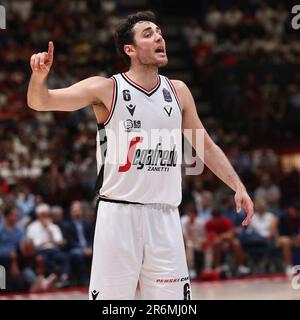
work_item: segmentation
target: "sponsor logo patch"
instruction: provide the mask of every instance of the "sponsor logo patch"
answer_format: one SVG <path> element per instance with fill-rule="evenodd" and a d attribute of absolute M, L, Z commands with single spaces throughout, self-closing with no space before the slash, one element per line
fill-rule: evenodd
<path fill-rule="evenodd" d="M 124 126 L 125 131 L 128 132 L 132 131 L 134 129 L 140 129 L 141 127 L 141 120 L 134 120 L 129 119 L 125 120 L 123 124 Z"/>
<path fill-rule="evenodd" d="M 164 100 L 167 102 L 172 102 L 172 97 L 169 91 L 168 90 L 164 88 L 162 91 L 163 92 Z"/>

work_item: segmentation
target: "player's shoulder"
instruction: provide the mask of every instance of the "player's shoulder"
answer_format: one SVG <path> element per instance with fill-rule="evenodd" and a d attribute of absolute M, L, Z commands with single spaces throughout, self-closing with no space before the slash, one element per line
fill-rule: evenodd
<path fill-rule="evenodd" d="M 112 77 L 95 76 L 93 76 L 86 79 L 89 83 L 90 83 L 94 84 L 98 86 L 108 86 L 112 85 Z"/>
<path fill-rule="evenodd" d="M 188 90 L 189 90 L 187 85 L 186 85 L 184 81 L 175 79 L 170 79 L 170 81 L 173 85 L 178 93 L 181 94 L 179 93 L 184 93 Z"/>
<path fill-rule="evenodd" d="M 86 81 L 90 89 L 90 90 L 98 92 L 105 92 L 113 89 L 114 83 L 113 84 L 113 79 L 111 78 L 99 76 L 93 76 L 88 78 L 87 77 Z"/>
<path fill-rule="evenodd" d="M 175 79 L 168 79 L 173 83 L 171 84 L 175 85 L 179 87 L 183 87 L 187 85 L 181 80 Z"/>

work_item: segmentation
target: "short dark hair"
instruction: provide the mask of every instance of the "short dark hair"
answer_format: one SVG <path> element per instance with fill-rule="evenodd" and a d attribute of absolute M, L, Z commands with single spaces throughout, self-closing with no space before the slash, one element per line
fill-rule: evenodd
<path fill-rule="evenodd" d="M 141 11 L 134 14 L 129 15 L 125 20 L 121 21 L 116 30 L 115 35 L 115 42 L 118 54 L 122 57 L 125 63 L 129 66 L 130 66 L 130 60 L 129 56 L 125 53 L 124 49 L 124 45 L 128 44 L 132 44 L 134 41 L 134 35 L 132 30 L 136 23 L 140 21 L 148 21 L 157 24 L 157 21 L 155 13 L 151 11 Z"/>

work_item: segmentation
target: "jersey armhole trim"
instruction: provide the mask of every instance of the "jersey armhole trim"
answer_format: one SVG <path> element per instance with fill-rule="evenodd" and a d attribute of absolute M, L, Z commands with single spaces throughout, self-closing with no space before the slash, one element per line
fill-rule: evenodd
<path fill-rule="evenodd" d="M 106 126 L 109 122 L 112 117 L 113 114 L 116 106 L 117 97 L 118 93 L 118 89 L 117 82 L 114 76 L 113 75 L 110 79 L 114 80 L 113 81 L 113 94 L 111 104 L 111 108 L 108 116 L 105 122 L 103 122 L 103 125 Z"/>
<path fill-rule="evenodd" d="M 173 93 L 173 94 L 175 97 L 177 104 L 179 108 L 179 109 L 181 113 L 183 109 L 179 101 L 178 95 L 175 87 L 171 80 L 169 80 L 166 76 L 165 78 L 166 80 L 169 85 L 170 88 Z"/>

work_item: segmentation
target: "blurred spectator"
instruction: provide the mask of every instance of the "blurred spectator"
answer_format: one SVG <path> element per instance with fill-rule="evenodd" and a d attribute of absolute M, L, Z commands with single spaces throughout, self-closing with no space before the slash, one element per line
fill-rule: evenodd
<path fill-rule="evenodd" d="M 243 18 L 243 12 L 236 6 L 234 6 L 228 10 L 225 11 L 223 21 L 226 26 L 231 28 L 235 27 L 240 24 Z"/>
<path fill-rule="evenodd" d="M 270 175 L 268 173 L 264 173 L 261 178 L 261 183 L 257 188 L 254 193 L 255 200 L 256 199 L 261 199 L 265 201 L 267 206 L 266 209 L 273 212 L 277 212 L 279 208 L 280 198 L 281 195 L 279 187 L 276 184 L 272 183 Z"/>
<path fill-rule="evenodd" d="M 292 264 L 293 266 L 293 249 L 296 248 L 300 251 L 300 208 L 299 204 L 295 203 L 296 204 L 290 205 L 288 209 L 283 211 L 278 217 L 275 222 L 275 230 L 277 238 L 277 245 L 281 248 L 286 270 L 287 275 L 291 276 L 293 273 Z"/>
<path fill-rule="evenodd" d="M 267 205 L 266 201 L 262 198 L 258 198 L 255 202 L 255 214 L 247 229 L 239 235 L 239 239 L 241 240 L 243 247 L 247 252 L 249 256 L 255 260 L 255 264 L 258 260 L 262 263 L 270 262 L 271 260 L 274 249 L 275 227 L 275 223 L 276 219 L 273 213 L 267 211 Z M 261 267 L 266 269 L 266 266 Z"/>
<path fill-rule="evenodd" d="M 193 180 L 192 192 L 192 196 L 196 207 L 197 213 L 201 212 L 203 209 L 203 194 L 205 190 L 204 189 L 203 185 L 203 181 L 200 176 L 196 176 Z"/>
<path fill-rule="evenodd" d="M 33 244 L 25 239 L 25 234 L 23 228 L 20 227 L 18 223 L 18 211 L 17 207 L 7 207 L 4 212 L 4 220 L 3 224 L 0 224 L 0 265 L 5 266 L 7 277 L 7 291 L 18 291 L 29 290 L 33 292 L 49 290 L 57 279 L 53 275 L 46 280 L 43 268 L 43 261 L 42 257 L 36 257 L 33 248 Z"/>
<path fill-rule="evenodd" d="M 254 151 L 253 158 L 254 169 L 257 170 L 264 170 L 268 172 L 268 171 L 273 169 L 278 163 L 278 157 L 273 150 L 269 148 L 262 147 L 259 149 Z"/>
<path fill-rule="evenodd" d="M 212 219 L 206 222 L 206 229 L 208 240 L 212 245 L 213 247 L 214 266 L 216 270 L 224 270 L 224 268 L 229 269 L 228 264 L 222 265 L 222 260 L 224 251 L 233 255 L 236 269 L 237 275 L 245 275 L 250 273 L 250 269 L 244 265 L 244 254 L 239 240 L 234 235 L 232 223 L 229 219 L 222 216 L 221 217 L 220 210 L 213 209 L 212 214 Z"/>
<path fill-rule="evenodd" d="M 16 203 L 19 210 L 20 216 L 20 222 L 19 222 L 22 227 L 25 227 L 29 222 L 31 218 L 30 215 L 32 215 L 35 207 L 35 197 L 30 191 L 29 187 L 24 185 L 23 187 L 22 185 L 21 191 L 18 195 Z"/>
<path fill-rule="evenodd" d="M 9 187 L 5 180 L 0 176 L 0 195 L 8 194 L 9 192 Z"/>
<path fill-rule="evenodd" d="M 53 289 L 58 279 L 57 275 L 53 273 L 46 277 L 45 261 L 42 255 L 36 254 L 33 242 L 31 240 L 25 239 L 20 246 L 20 250 L 21 254 L 19 258 L 19 264 L 21 271 L 22 269 L 23 286 L 25 290 L 28 290 L 33 293 L 45 292 Z"/>
<path fill-rule="evenodd" d="M 202 34 L 202 30 L 199 25 L 196 19 L 195 18 L 191 18 L 190 20 L 189 18 L 187 25 L 184 26 L 184 33 L 187 40 L 190 46 L 190 47 L 194 48 L 197 43 L 198 43 L 200 38 Z"/>
<path fill-rule="evenodd" d="M 199 208 L 198 215 L 206 222 L 211 219 L 212 215 L 212 208 L 213 194 L 209 191 L 204 191 L 202 194 L 201 205 L 203 206 Z"/>
<path fill-rule="evenodd" d="M 197 216 L 197 212 L 193 210 L 189 210 L 181 219 L 181 221 L 186 252 L 187 262 L 191 278 L 193 279 L 199 277 L 201 271 L 210 267 L 208 262 L 209 257 L 205 252 L 210 253 L 206 246 L 206 238 L 205 221 Z M 206 255 L 206 262 L 204 257 L 205 253 Z"/>
<path fill-rule="evenodd" d="M 27 228 L 27 238 L 31 240 L 35 247 L 36 253 L 44 257 L 46 266 L 46 271 L 48 275 L 57 270 L 60 274 L 61 286 L 65 286 L 68 285 L 69 275 L 69 263 L 68 256 L 61 250 L 61 246 L 64 242 L 63 236 L 61 231 L 57 225 L 53 224 L 51 217 L 51 213 L 49 205 L 45 204 L 41 204 L 36 207 L 37 220 L 29 224 Z"/>
<path fill-rule="evenodd" d="M 255 202 L 255 214 L 249 225 L 249 229 L 253 229 L 258 235 L 267 240 L 271 240 L 274 236 L 274 228 L 275 216 L 272 212 L 268 212 L 267 202 L 265 201 L 263 197 L 258 197 L 258 198 Z"/>
<path fill-rule="evenodd" d="M 206 23 L 208 27 L 214 30 L 218 29 L 221 24 L 223 21 L 223 16 L 222 12 L 218 9 L 216 5 L 212 4 L 211 4 L 208 11 L 206 15 Z"/>
<path fill-rule="evenodd" d="M 25 238 L 24 230 L 17 226 L 18 218 L 18 209 L 15 207 L 7 207 L 4 211 L 4 222 L 0 226 L 0 265 L 4 266 L 7 272 L 8 278 L 8 288 L 13 289 L 20 289 L 20 276 L 21 274 L 18 263 L 18 253 L 21 241 Z"/>
<path fill-rule="evenodd" d="M 71 261 L 72 268 L 80 285 L 81 284 L 86 284 L 87 280 L 87 272 L 89 264 L 90 266 L 92 255 L 93 229 L 93 224 L 85 219 L 84 220 L 82 204 L 80 201 L 75 201 L 71 203 L 70 212 L 71 221 L 65 224 L 64 228 L 64 232 L 66 239 L 70 257 Z"/>
<path fill-rule="evenodd" d="M 51 209 L 51 213 L 52 221 L 55 225 L 59 226 L 59 227 L 62 231 L 64 217 L 63 214 L 63 208 L 59 206 L 53 206 Z"/>

